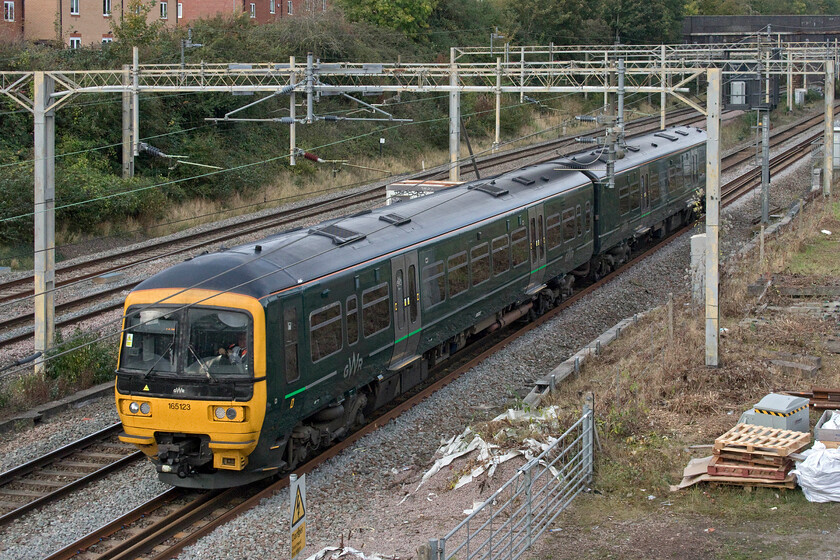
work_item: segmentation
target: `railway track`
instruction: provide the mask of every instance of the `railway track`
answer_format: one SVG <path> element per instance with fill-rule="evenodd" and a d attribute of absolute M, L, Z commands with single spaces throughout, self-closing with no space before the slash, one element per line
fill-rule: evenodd
<path fill-rule="evenodd" d="M 36 507 L 40 507 L 141 458 L 142 454 L 133 446 L 118 441 L 117 436 L 122 426 L 117 423 L 41 457 L 0 474 L 0 525 L 6 524 Z"/>
<path fill-rule="evenodd" d="M 115 264 L 115 257 L 102 257 L 62 268 L 60 272 L 71 274 L 68 278 L 57 280 L 56 287 L 64 287 L 106 274 L 123 271 L 138 265 L 179 254 L 194 254 L 205 247 L 246 235 L 289 225 L 320 213 L 382 200 L 386 186 L 378 185 L 361 193 L 337 196 L 331 200 L 307 204 L 291 210 L 283 210 L 268 215 L 243 220 L 231 225 L 221 225 L 205 231 L 188 235 L 150 247 L 139 248 L 122 253 Z M 68 326 L 122 307 L 122 294 L 137 286 L 139 280 L 101 289 L 96 293 L 56 305 L 57 327 Z M 513 150 L 477 161 L 480 169 L 539 156 L 576 143 L 573 138 L 565 137 L 560 139 Z M 9 332 L 15 329 L 24 329 L 17 333 L 0 339 L 0 347 L 25 340 L 32 336 L 32 315 L 28 313 L 0 321 L 0 332 Z M 771 148 L 778 145 L 822 122 L 823 116 L 816 115 L 792 126 L 774 132 L 771 136 Z M 753 157 L 748 148 L 722 158 L 722 170 L 726 171 Z M 31 277 L 18 279 L 0 286 L 0 304 L 14 300 L 17 296 L 8 295 L 5 290 L 32 283 Z M 674 113 L 671 124 L 682 124 L 702 119 L 693 110 L 686 109 Z M 636 121 L 631 133 L 636 134 L 658 127 L 658 120 L 649 118 Z M 443 175 L 445 171 L 431 170 L 412 177 L 422 180 L 433 180 Z M 92 303 L 115 297 L 117 299 L 91 310 Z M 21 298 L 25 299 L 33 296 L 30 288 Z"/>
<path fill-rule="evenodd" d="M 49 560 L 73 558 L 84 559 L 120 559 L 141 557 L 158 560 L 172 558 L 200 538 L 289 485 L 288 477 L 273 483 L 264 482 L 233 490 L 201 492 L 175 489 L 166 492 L 50 556 Z M 338 454 L 359 439 L 408 410 L 514 340 L 548 321 L 572 304 L 629 269 L 689 230 L 689 225 L 676 232 L 667 239 L 637 255 L 613 273 L 577 292 L 554 309 L 521 328 L 487 338 L 454 357 L 462 363 L 447 365 L 454 370 L 441 374 L 439 379 L 414 395 L 408 397 L 389 411 L 372 421 L 365 427 L 295 471 L 298 475 L 309 472 L 328 459 Z M 751 189 L 741 186 L 756 181 L 755 173 L 751 171 L 744 174 L 748 179 L 739 178 L 723 187 L 722 203 L 725 207 Z M 778 155 L 771 164 L 776 172 L 794 163 L 813 139 L 808 139 Z"/>
<path fill-rule="evenodd" d="M 327 212 L 383 200 L 386 188 L 385 182 L 359 193 L 339 195 L 329 200 L 305 204 L 294 209 L 277 211 L 268 215 L 245 219 L 149 246 L 124 251 L 117 256 L 98 257 L 81 263 L 56 267 L 56 289 L 69 287 L 108 274 L 118 273 L 158 259 L 184 254 L 194 254 L 206 247 L 247 235 L 285 226 Z M 122 307 L 122 294 L 136 286 L 139 280 L 103 288 L 92 294 L 55 305 L 56 327 L 71 325 Z M 577 144 L 573 136 L 562 138 L 504 152 L 478 159 L 476 163 L 480 170 L 485 170 L 512 162 L 526 160 Z M 0 347 L 26 340 L 32 336 L 33 315 L 28 312 L 0 321 L 0 332 L 9 333 L 16 329 L 21 331 L 0 339 Z M 0 284 L 0 307 L 33 298 L 32 287 L 33 277 L 27 276 Z M 658 127 L 658 117 L 647 117 L 628 123 L 628 134 L 639 134 Z M 685 124 L 703 118 L 691 109 L 681 109 L 670 114 L 670 124 Z M 445 166 L 412 175 L 412 179 L 431 180 L 449 173 Z M 91 303 L 117 297 L 115 300 L 90 310 Z M 472 172 L 472 164 L 462 164 L 465 174 Z"/>

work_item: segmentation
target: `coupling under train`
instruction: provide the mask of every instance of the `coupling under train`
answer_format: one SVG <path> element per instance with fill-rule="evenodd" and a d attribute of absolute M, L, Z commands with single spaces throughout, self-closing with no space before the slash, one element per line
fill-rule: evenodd
<path fill-rule="evenodd" d="M 144 281 L 127 296 L 115 389 L 117 408 L 125 430 L 119 439 L 136 445 L 152 460 L 161 480 L 176 486 L 215 488 L 235 486 L 293 469 L 314 452 L 349 434 L 374 410 L 426 379 L 430 367 L 463 348 L 470 336 L 497 329 L 522 317 L 539 315 L 569 295 L 576 278 L 602 276 L 627 259 L 634 244 L 645 238 L 662 236 L 690 221 L 705 181 L 705 131 L 683 126 L 628 139 L 623 157 L 615 162 L 614 187 L 608 185 L 605 156 L 595 151 L 562 158 L 449 188 L 427 196 L 325 222 L 311 228 L 287 231 L 260 241 L 187 260 Z"/>

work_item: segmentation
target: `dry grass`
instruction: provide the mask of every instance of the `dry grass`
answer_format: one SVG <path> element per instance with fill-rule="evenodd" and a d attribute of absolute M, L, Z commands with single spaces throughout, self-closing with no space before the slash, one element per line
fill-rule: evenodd
<path fill-rule="evenodd" d="M 687 299 L 675 301 L 673 340 L 669 339 L 666 309 L 657 309 L 628 329 L 597 358 L 587 363 L 578 377 L 563 385 L 550 401 L 576 413 L 582 392 L 592 391 L 596 398 L 596 412 L 604 451 L 599 460 L 598 488 L 621 493 L 635 487 L 661 488 L 679 480 L 688 457 L 682 449 L 691 444 L 708 444 L 735 424 L 741 414 L 768 393 L 780 390 L 810 390 L 813 385 L 840 387 L 840 358 L 823 350 L 820 341 L 838 330 L 836 321 L 790 314 L 764 315 L 765 323 L 752 324 L 741 320 L 755 313 L 755 299 L 748 297 L 746 287 L 760 275 L 785 270 L 785 264 L 798 257 L 798 248 L 815 236 L 824 225 L 836 219 L 820 201 L 809 206 L 794 227 L 767 244 L 767 259 L 761 264 L 755 256 L 729 264 L 721 284 L 721 326 L 728 330 L 720 338 L 720 368 L 705 367 L 705 322 L 703 309 L 690 306 Z M 816 379 L 806 379 L 797 374 L 783 373 L 769 363 L 780 352 L 823 356 L 823 367 Z"/>

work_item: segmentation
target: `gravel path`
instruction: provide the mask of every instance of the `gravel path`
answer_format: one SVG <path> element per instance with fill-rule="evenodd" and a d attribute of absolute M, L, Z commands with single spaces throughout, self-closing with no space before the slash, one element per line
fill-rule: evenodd
<path fill-rule="evenodd" d="M 416 548 L 431 538 L 441 536 L 464 517 L 462 511 L 471 506 L 474 499 L 483 499 L 474 483 L 452 492 L 448 489 L 450 475 L 441 474 L 415 492 L 420 477 L 429 466 L 441 439 L 462 431 L 466 425 L 486 418 L 515 401 L 515 395 L 530 388 L 530 384 L 619 320 L 662 303 L 669 292 L 686 293 L 688 286 L 689 235 L 685 235 L 629 272 L 564 311 L 559 317 L 521 338 L 415 408 L 364 439 L 307 477 L 307 555 L 340 542 L 371 553 L 407 558 L 416 556 Z M 149 464 L 145 463 L 115 474 L 52 505 L 47 506 L 0 530 L 0 559 L 40 558 L 164 490 Z M 198 542 L 180 556 L 185 559 L 265 558 L 288 555 L 289 492 L 282 492 Z M 37 428 L 0 441 L 0 464 L 4 469 L 116 420 L 110 399 L 104 401 L 62 414 Z M 758 215 L 758 197 L 748 196 L 723 216 L 725 253 L 734 251 L 753 235 L 751 220 Z M 773 204 L 785 208 L 800 197 L 810 180 L 810 170 L 804 164 L 799 169 L 773 178 Z M 499 484 L 511 473 L 503 469 L 494 479 Z"/>

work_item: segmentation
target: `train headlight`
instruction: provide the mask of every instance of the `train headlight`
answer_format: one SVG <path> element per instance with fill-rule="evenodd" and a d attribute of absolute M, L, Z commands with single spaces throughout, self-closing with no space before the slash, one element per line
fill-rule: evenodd
<path fill-rule="evenodd" d="M 140 405 L 136 402 L 131 402 L 129 405 L 129 411 L 133 414 L 137 414 L 140 410 Z"/>
<path fill-rule="evenodd" d="M 211 419 L 214 421 L 229 422 L 237 422 L 237 423 L 246 421 L 246 407 L 238 406 L 222 407 L 224 406 L 213 406 L 209 411 L 211 415 Z"/>
<path fill-rule="evenodd" d="M 142 402 L 144 403 L 141 403 L 139 409 L 141 413 L 145 415 L 149 414 L 151 410 L 150 403 L 146 402 Z"/>

